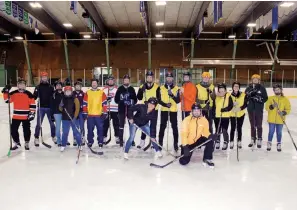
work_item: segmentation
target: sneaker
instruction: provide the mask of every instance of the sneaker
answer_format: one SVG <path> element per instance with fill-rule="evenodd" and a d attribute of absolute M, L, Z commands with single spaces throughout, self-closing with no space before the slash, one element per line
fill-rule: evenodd
<path fill-rule="evenodd" d="M 233 149 L 234 147 L 234 142 L 232 140 L 230 143 L 230 149 Z"/>
<path fill-rule="evenodd" d="M 87 144 L 89 148 L 91 148 L 93 144 L 91 143 L 89 143 Z"/>
<path fill-rule="evenodd" d="M 224 142 L 223 145 L 222 150 L 227 150 L 228 146 L 228 142 Z"/>
<path fill-rule="evenodd" d="M 242 142 L 238 140 L 237 145 L 239 149 L 242 149 Z"/>
<path fill-rule="evenodd" d="M 115 136 L 115 140 L 116 144 L 120 144 L 120 141 L 118 136 Z"/>
<path fill-rule="evenodd" d="M 102 152 L 103 148 L 103 144 L 100 143 L 98 144 L 99 148 L 98 152 Z"/>
<path fill-rule="evenodd" d="M 248 146 L 249 147 L 253 147 L 254 143 L 255 145 L 255 140 L 253 138 Z"/>
<path fill-rule="evenodd" d="M 212 160 L 205 159 L 203 160 L 203 164 L 205 167 L 209 166 L 207 167 L 214 168 L 215 165 Z"/>
<path fill-rule="evenodd" d="M 16 150 L 21 147 L 21 144 L 19 143 L 15 143 L 14 141 L 14 146 L 10 149 L 12 150 Z"/>
<path fill-rule="evenodd" d="M 220 142 L 216 142 L 215 147 L 217 148 L 215 149 L 220 149 Z"/>
<path fill-rule="evenodd" d="M 261 148 L 262 146 L 262 139 L 258 139 L 257 144 L 257 148 Z"/>
<path fill-rule="evenodd" d="M 105 138 L 103 140 L 104 144 L 108 141 L 107 137 L 103 137 Z"/>
<path fill-rule="evenodd" d="M 139 145 L 136 147 L 139 149 L 143 149 L 145 146 L 145 140 L 141 140 Z"/>
<path fill-rule="evenodd" d="M 52 137 L 52 142 L 53 140 L 54 144 L 57 144 L 57 138 L 56 137 Z"/>
<path fill-rule="evenodd" d="M 67 142 L 67 146 L 70 146 L 70 144 L 71 143 Z"/>
<path fill-rule="evenodd" d="M 39 147 L 39 138 L 37 137 L 35 137 L 34 143 L 35 147 Z"/>
<path fill-rule="evenodd" d="M 29 142 L 25 142 L 25 150 L 29 150 Z"/>
<path fill-rule="evenodd" d="M 271 146 L 272 146 L 271 142 L 268 141 L 267 144 L 267 151 L 271 151 Z"/>
<path fill-rule="evenodd" d="M 64 146 L 61 146 L 60 149 L 61 152 L 64 152 L 65 148 Z"/>
<path fill-rule="evenodd" d="M 163 156 L 161 151 L 157 151 L 155 155 L 156 155 L 157 158 L 162 158 Z"/>
<path fill-rule="evenodd" d="M 133 148 L 135 146 L 135 142 L 133 140 L 132 144 Z"/>
<path fill-rule="evenodd" d="M 129 159 L 128 154 L 129 153 L 124 153 L 123 157 L 126 161 L 127 160 Z"/>
<path fill-rule="evenodd" d="M 282 151 L 281 147 L 281 143 L 277 143 L 277 151 L 280 152 Z"/>
<path fill-rule="evenodd" d="M 73 146 L 77 146 L 77 143 L 75 139 L 73 142 Z"/>
<path fill-rule="evenodd" d="M 83 149 L 83 147 L 82 146 L 78 146 L 78 150 L 82 151 Z"/>

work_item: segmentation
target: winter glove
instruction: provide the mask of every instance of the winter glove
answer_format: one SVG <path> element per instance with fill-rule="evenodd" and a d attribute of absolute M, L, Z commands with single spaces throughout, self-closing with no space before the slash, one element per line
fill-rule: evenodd
<path fill-rule="evenodd" d="M 9 93 L 10 89 L 11 89 L 11 85 L 7 84 L 9 85 L 7 85 L 2 89 L 2 93 Z"/>
<path fill-rule="evenodd" d="M 144 92 L 146 91 L 146 85 L 144 83 L 141 88 L 141 91 Z"/>
<path fill-rule="evenodd" d="M 110 103 L 113 97 L 109 96 L 107 98 L 107 103 Z"/>
<path fill-rule="evenodd" d="M 166 106 L 167 108 L 171 108 L 171 103 L 167 103 Z"/>
<path fill-rule="evenodd" d="M 27 115 L 27 120 L 30 121 L 34 120 L 35 116 L 35 112 L 29 112 L 28 117 Z"/>
<path fill-rule="evenodd" d="M 206 88 L 206 89 L 208 93 L 208 94 L 212 94 L 212 91 L 208 88 Z"/>
<path fill-rule="evenodd" d="M 55 122 L 55 120 L 54 115 L 51 115 L 51 121 L 54 122 Z"/>
<path fill-rule="evenodd" d="M 101 118 L 103 120 L 107 119 L 108 115 L 107 113 L 102 113 Z"/>
<path fill-rule="evenodd" d="M 175 97 L 174 96 L 172 92 L 170 88 L 168 91 L 168 95 L 171 97 Z"/>
<path fill-rule="evenodd" d="M 269 108 L 271 110 L 275 109 L 274 108 L 274 105 L 270 105 Z"/>
<path fill-rule="evenodd" d="M 286 115 L 287 115 L 286 111 L 282 111 L 278 113 L 280 114 L 279 115 L 282 117 Z"/>
<path fill-rule="evenodd" d="M 182 146 L 183 151 L 183 155 L 186 157 L 190 156 L 190 150 L 189 145 L 184 145 L 186 146 Z"/>

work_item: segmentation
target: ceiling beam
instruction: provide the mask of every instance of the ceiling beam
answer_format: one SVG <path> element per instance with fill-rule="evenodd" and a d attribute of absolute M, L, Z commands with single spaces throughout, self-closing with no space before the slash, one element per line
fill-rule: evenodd
<path fill-rule="evenodd" d="M 92 20 L 94 21 L 102 36 L 105 37 L 107 34 L 108 29 L 107 28 L 103 20 L 99 14 L 93 2 L 91 1 L 79 1 L 80 4 L 89 15 Z"/>
<path fill-rule="evenodd" d="M 191 32 L 195 35 L 193 36 L 196 37 L 197 35 L 197 31 L 199 27 L 199 25 L 204 15 L 205 11 L 207 11 L 208 7 L 209 7 L 210 1 L 203 1 L 203 2 L 198 13 L 196 20 Z"/>

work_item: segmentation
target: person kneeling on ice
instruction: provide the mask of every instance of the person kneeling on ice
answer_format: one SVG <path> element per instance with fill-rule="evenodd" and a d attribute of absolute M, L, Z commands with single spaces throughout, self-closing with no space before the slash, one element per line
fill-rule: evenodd
<path fill-rule="evenodd" d="M 277 151 L 281 153 L 281 146 L 282 130 L 285 119 L 285 116 L 289 114 L 291 110 L 291 106 L 290 102 L 287 97 L 284 96 L 282 90 L 282 86 L 277 84 L 273 86 L 273 90 L 275 94 L 275 96 L 270 96 L 267 101 L 265 105 L 265 108 L 268 112 L 268 117 L 269 129 L 267 147 L 267 151 L 270 151 L 273 137 L 275 131 L 276 129 L 277 137 Z"/>
<path fill-rule="evenodd" d="M 134 141 L 135 136 L 138 126 L 146 135 L 150 136 L 153 146 L 156 151 L 157 157 L 161 158 L 162 154 L 157 144 L 155 143 L 156 139 L 156 127 L 157 123 L 158 111 L 155 109 L 158 103 L 157 99 L 154 97 L 150 97 L 152 98 L 149 98 L 146 104 L 139 104 L 132 106 L 128 109 L 128 116 L 127 116 L 130 123 L 129 129 L 130 131 L 130 136 L 125 146 L 124 157 L 126 159 L 128 159 L 128 153 L 133 141 Z M 141 140 L 140 144 L 143 149 L 144 145 L 145 140 Z M 136 114 L 135 115 L 132 113 L 136 112 Z"/>
<path fill-rule="evenodd" d="M 179 161 L 181 165 L 186 165 L 190 162 L 192 154 L 191 150 L 192 150 L 200 145 L 204 144 L 205 146 L 203 160 L 203 165 L 207 166 L 214 167 L 213 158 L 214 145 L 214 141 L 216 134 L 211 135 L 209 129 L 209 123 L 207 119 L 202 115 L 202 108 L 200 104 L 196 103 L 192 105 L 192 113 L 182 121 L 182 129 L 181 133 L 182 141 L 182 147 L 181 154 L 182 156 Z"/>
<path fill-rule="evenodd" d="M 74 138 L 78 145 L 79 149 L 81 149 L 81 135 L 78 129 L 78 127 L 76 127 L 77 123 L 77 119 L 79 115 L 80 109 L 80 104 L 78 99 L 74 97 L 71 86 L 66 86 L 64 89 L 64 95 L 61 102 L 59 106 L 59 108 L 62 113 L 62 142 L 61 151 L 62 153 L 65 149 L 66 145 L 68 141 L 68 136 L 70 128 L 71 127 L 73 131 Z"/>

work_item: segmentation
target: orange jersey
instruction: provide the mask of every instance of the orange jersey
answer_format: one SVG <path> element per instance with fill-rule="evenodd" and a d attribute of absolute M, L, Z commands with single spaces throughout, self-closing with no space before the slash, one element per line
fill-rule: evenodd
<path fill-rule="evenodd" d="M 17 90 L 16 90 L 9 93 L 9 94 L 9 98 L 7 93 L 3 93 L 3 97 L 6 103 L 11 102 L 9 103 L 13 103 L 13 117 L 11 118 L 18 120 L 27 120 L 27 119 L 29 112 L 35 112 L 36 110 L 36 106 L 34 97 L 32 93 L 26 90 L 24 92 L 20 92 Z"/>
<path fill-rule="evenodd" d="M 181 94 L 181 101 L 182 111 L 191 111 L 192 109 L 192 105 L 195 103 L 196 99 L 197 88 L 196 87 L 192 82 L 187 82 L 186 84 L 185 82 L 183 86 L 184 90 L 183 94 Z"/>

